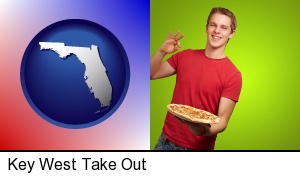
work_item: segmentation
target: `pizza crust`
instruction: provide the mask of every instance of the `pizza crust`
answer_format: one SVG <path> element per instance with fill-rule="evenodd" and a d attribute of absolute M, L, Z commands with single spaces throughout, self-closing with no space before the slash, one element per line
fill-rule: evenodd
<path fill-rule="evenodd" d="M 220 118 L 213 114 L 207 111 L 206 111 L 189 106 L 180 104 L 168 104 L 167 107 L 168 111 L 177 117 L 181 118 L 181 119 L 196 123 L 215 124 L 219 122 L 220 120 Z"/>

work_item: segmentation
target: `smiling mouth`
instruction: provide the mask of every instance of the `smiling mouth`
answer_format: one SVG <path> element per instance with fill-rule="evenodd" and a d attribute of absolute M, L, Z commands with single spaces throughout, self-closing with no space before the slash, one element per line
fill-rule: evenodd
<path fill-rule="evenodd" d="M 221 37 L 214 35 L 212 35 L 212 38 L 217 39 L 221 39 Z"/>

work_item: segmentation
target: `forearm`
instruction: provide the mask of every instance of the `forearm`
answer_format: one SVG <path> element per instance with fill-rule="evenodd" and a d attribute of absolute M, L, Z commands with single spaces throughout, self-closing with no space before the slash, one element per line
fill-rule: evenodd
<path fill-rule="evenodd" d="M 217 135 L 217 134 L 222 132 L 226 129 L 227 125 L 227 124 L 226 120 L 225 120 L 221 118 L 222 119 L 218 122 L 220 123 L 214 124 L 199 124 L 199 126 L 195 128 L 196 127 L 192 128 L 194 127 L 191 128 L 193 133 L 200 136 L 210 136 Z"/>
<path fill-rule="evenodd" d="M 220 102 L 220 103 L 218 111 L 218 115 L 217 115 L 220 119 L 219 123 L 215 124 L 212 124 L 210 128 L 209 127 L 205 127 L 207 128 L 207 134 L 205 135 L 215 135 L 224 131 L 225 131 L 226 128 L 228 124 L 230 118 L 235 106 L 236 102 L 230 99 L 223 97 L 221 97 Z"/>
<path fill-rule="evenodd" d="M 150 62 L 150 78 L 151 80 L 159 68 L 161 63 L 162 63 L 163 58 L 165 57 L 166 53 L 159 50 L 151 57 Z"/>
<path fill-rule="evenodd" d="M 182 121 L 183 123 L 187 125 L 193 134 L 199 136 L 208 136 L 217 135 L 219 133 L 224 131 L 226 127 L 226 123 L 219 122 L 218 124 L 200 124 L 187 121 Z"/>
<path fill-rule="evenodd" d="M 217 135 L 219 133 L 223 132 L 226 128 L 227 127 L 221 124 L 213 124 L 209 127 L 210 126 L 204 126 L 205 129 L 202 130 L 205 130 L 203 133 L 204 136 L 208 136 Z"/>

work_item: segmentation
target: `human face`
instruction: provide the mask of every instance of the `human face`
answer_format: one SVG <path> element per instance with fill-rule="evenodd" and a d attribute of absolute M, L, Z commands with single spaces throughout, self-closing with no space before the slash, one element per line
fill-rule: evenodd
<path fill-rule="evenodd" d="M 222 48 L 224 49 L 226 45 L 228 40 L 233 37 L 234 33 L 234 31 L 232 31 L 230 26 L 231 24 L 231 19 L 227 16 L 222 14 L 216 13 L 212 15 L 206 28 L 207 38 L 207 47 L 209 47 L 213 49 Z"/>

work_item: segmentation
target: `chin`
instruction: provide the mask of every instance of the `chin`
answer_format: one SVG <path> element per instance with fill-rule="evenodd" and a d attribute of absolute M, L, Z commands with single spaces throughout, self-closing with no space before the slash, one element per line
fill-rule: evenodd
<path fill-rule="evenodd" d="M 214 48 L 215 49 L 224 47 L 226 44 L 227 43 L 223 43 L 217 42 L 219 43 L 211 42 L 210 43 L 211 48 Z"/>

